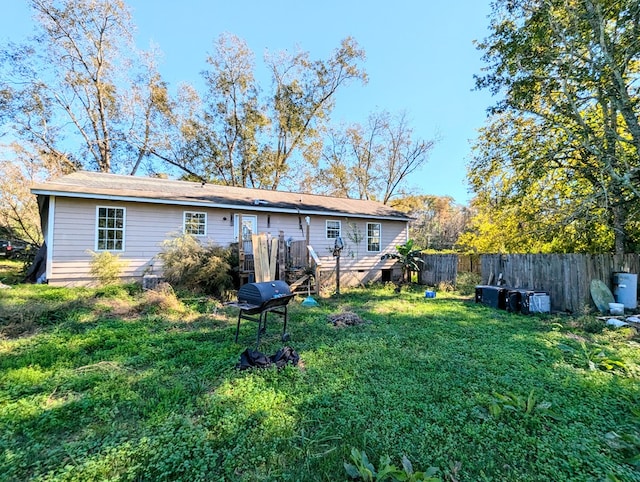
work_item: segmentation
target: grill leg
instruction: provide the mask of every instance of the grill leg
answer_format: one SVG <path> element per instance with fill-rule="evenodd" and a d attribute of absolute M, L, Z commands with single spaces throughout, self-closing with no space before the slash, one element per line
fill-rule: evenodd
<path fill-rule="evenodd" d="M 284 312 L 283 316 L 284 320 L 283 328 L 282 341 L 287 341 L 288 337 L 286 330 L 287 326 L 288 311 L 287 310 L 288 308 L 285 304 L 284 308 Z"/>
<path fill-rule="evenodd" d="M 259 347 L 261 334 L 264 331 L 266 331 L 266 317 L 267 313 L 266 311 L 261 313 L 260 314 L 258 321 L 257 340 L 256 345 L 256 349 Z"/>
<path fill-rule="evenodd" d="M 267 327 L 267 317 L 269 312 L 268 311 L 264 311 L 262 315 L 262 326 L 261 331 L 262 333 L 266 333 Z"/>

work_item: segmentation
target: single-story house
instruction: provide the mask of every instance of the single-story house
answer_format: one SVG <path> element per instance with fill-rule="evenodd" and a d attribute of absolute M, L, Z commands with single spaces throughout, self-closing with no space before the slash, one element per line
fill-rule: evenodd
<path fill-rule="evenodd" d="M 270 233 L 274 236 L 284 235 L 287 240 L 309 242 L 319 259 L 322 274 L 330 277 L 335 273 L 336 259 L 333 254 L 336 239 L 340 237 L 345 245 L 341 253 L 340 282 L 346 285 L 378 280 L 391 280 L 396 274 L 393 260 L 381 260 L 383 254 L 396 252 L 396 246 L 408 240 L 409 216 L 377 202 L 289 192 L 243 188 L 174 180 L 79 171 L 50 181 L 33 185 L 31 191 L 37 196 L 46 248 L 46 268 L 44 274 L 48 283 L 56 285 L 80 285 L 94 282 L 90 274 L 91 252 L 111 251 L 127 264 L 122 274 L 128 279 L 140 279 L 147 273 L 162 274 L 158 256 L 164 240 L 183 233 L 193 234 L 203 241 L 225 246 L 238 241 L 240 219 L 243 239 L 250 239 L 250 234 Z"/>

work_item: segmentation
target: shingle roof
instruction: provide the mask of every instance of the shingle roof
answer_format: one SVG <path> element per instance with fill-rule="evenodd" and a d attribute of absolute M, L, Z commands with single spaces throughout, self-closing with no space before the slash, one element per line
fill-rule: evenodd
<path fill-rule="evenodd" d="M 34 184 L 31 189 L 34 194 L 100 199 L 210 207 L 237 208 L 247 211 L 278 212 L 287 212 L 303 214 L 318 214 L 404 220 L 411 220 L 406 214 L 395 210 L 379 202 L 281 191 L 253 189 L 175 180 L 110 174 L 84 171 L 79 171 L 44 183 Z"/>

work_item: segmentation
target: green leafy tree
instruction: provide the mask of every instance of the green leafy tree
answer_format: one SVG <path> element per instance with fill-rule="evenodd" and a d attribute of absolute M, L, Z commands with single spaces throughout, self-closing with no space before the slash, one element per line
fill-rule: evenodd
<path fill-rule="evenodd" d="M 599 252 L 612 250 L 614 239 L 607 216 L 610 212 L 600 204 L 594 184 L 589 181 L 597 178 L 597 173 L 588 169 L 594 165 L 592 157 L 583 158 L 581 150 L 560 150 L 565 139 L 562 131 L 556 130 L 555 134 L 530 118 L 525 118 L 509 112 L 493 116 L 490 123 L 482 129 L 474 147 L 474 156 L 468 167 L 468 178 L 472 191 L 476 193 L 471 205 L 475 214 L 467 231 L 460 237 L 458 244 L 461 249 L 479 252 Z"/>
<path fill-rule="evenodd" d="M 520 202 L 543 198 L 547 203 L 535 203 L 544 210 L 539 214 L 558 221 L 556 225 L 566 224 L 567 219 L 579 219 L 587 213 L 590 229 L 597 231 L 603 224 L 613 236 L 612 251 L 623 252 L 633 245 L 635 208 L 640 190 L 640 119 L 637 114 L 640 67 L 640 45 L 637 41 L 640 24 L 640 3 L 630 0 L 614 2 L 603 0 L 572 2 L 564 0 L 544 0 L 533 2 L 521 0 L 501 0 L 494 2 L 489 36 L 478 45 L 484 51 L 487 64 L 484 75 L 477 78 L 477 86 L 504 95 L 493 113 L 509 115 L 519 123 L 514 136 L 506 132 L 483 139 L 485 144 L 479 154 L 484 168 L 493 167 L 483 181 L 491 188 L 497 187 L 503 198 L 491 197 L 505 207 L 504 199 Z M 557 195 L 564 184 L 572 187 L 575 194 Z M 476 193 L 484 190 L 478 177 L 473 186 Z M 526 123 L 538 137 L 527 137 Z M 529 149 L 518 159 L 519 147 Z M 491 206 L 488 200 L 480 200 L 485 207 Z M 492 218 L 497 219 L 501 212 L 497 210 Z"/>

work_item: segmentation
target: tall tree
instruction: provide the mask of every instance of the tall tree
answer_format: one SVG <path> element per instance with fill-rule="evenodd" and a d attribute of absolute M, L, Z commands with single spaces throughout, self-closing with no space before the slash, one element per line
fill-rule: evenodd
<path fill-rule="evenodd" d="M 630 215 L 640 193 L 640 119 L 638 115 L 640 64 L 640 44 L 637 40 L 640 29 L 640 4 L 634 0 L 586 0 L 579 2 L 568 0 L 499 0 L 494 3 L 490 36 L 478 45 L 485 51 L 486 73 L 477 79 L 478 86 L 504 95 L 504 99 L 494 108 L 494 113 L 509 112 L 526 122 L 531 121 L 544 142 L 538 142 L 539 155 L 527 155 L 521 160 L 509 155 L 509 145 L 517 142 L 512 137 L 498 136 L 491 152 L 504 148 L 502 169 L 490 172 L 500 177 L 518 162 L 521 173 L 526 160 L 528 170 L 540 179 L 555 180 L 558 184 L 567 181 L 578 185 L 580 197 L 563 205 L 564 210 L 576 206 L 572 213 L 576 219 L 585 204 L 597 207 L 589 213 L 605 221 L 613 236 L 613 251 L 622 252 L 630 246 Z M 518 182 L 510 185 L 511 195 L 522 196 L 526 189 L 538 190 L 538 196 L 549 196 L 537 182 Z M 485 188 L 475 184 L 476 193 Z M 597 210 L 605 210 L 607 214 L 601 217 Z"/>
<path fill-rule="evenodd" d="M 386 111 L 370 114 L 366 127 L 359 124 L 331 130 L 320 160 L 303 181 L 306 188 L 320 190 L 328 194 L 361 199 L 378 200 L 388 205 L 396 198 L 406 194 L 408 176 L 426 163 L 435 141 L 414 138 L 406 113 L 402 112 L 394 117 Z"/>
<path fill-rule="evenodd" d="M 208 88 L 204 109 L 198 119 L 197 145 L 202 148 L 201 167 L 202 176 L 209 180 L 225 184 L 268 189 L 276 189 L 298 177 L 298 170 L 291 167 L 306 163 L 309 157 L 313 157 L 334 105 L 336 92 L 353 80 L 366 81 L 366 75 L 360 64 L 364 59 L 364 53 L 352 38 L 345 39 L 328 60 L 310 60 L 308 52 L 266 54 L 265 59 L 272 81 L 271 89 L 260 89 L 255 80 L 253 55 L 244 41 L 233 35 L 225 34 L 220 36 L 214 46 L 214 52 L 206 59 L 211 68 L 203 73 Z"/>
<path fill-rule="evenodd" d="M 292 164 L 305 158 L 312 160 L 317 152 L 318 140 L 329 119 L 335 103 L 335 95 L 342 86 L 354 80 L 367 81 L 367 75 L 360 65 L 365 58 L 365 53 L 353 38 L 347 36 L 327 61 L 311 61 L 307 52 L 298 52 L 292 55 L 282 52 L 274 56 L 267 56 L 267 63 L 271 71 L 275 91 L 269 101 L 272 122 L 271 143 L 262 150 L 261 154 L 268 162 L 267 170 L 271 172 L 270 187 L 275 190 L 288 174 Z M 292 159 L 295 152 L 301 153 L 300 159 Z"/>
<path fill-rule="evenodd" d="M 135 171 L 148 151 L 151 121 L 153 112 L 167 108 L 166 97 L 162 92 L 165 87 L 154 68 L 154 63 L 147 61 L 133 48 L 131 14 L 123 0 L 30 0 L 37 29 L 36 35 L 25 45 L 10 44 L 0 52 L 0 79 L 3 102 L 4 129 L 13 137 L 33 146 L 32 150 L 56 158 L 68 168 L 83 167 L 107 172 L 118 171 Z"/>
<path fill-rule="evenodd" d="M 263 169 L 261 170 L 258 140 L 268 122 L 264 107 L 260 103 L 259 96 L 260 92 L 254 77 L 255 62 L 253 53 L 249 49 L 245 41 L 234 35 L 222 34 L 214 45 L 214 53 L 207 58 L 212 70 L 203 72 L 208 88 L 207 103 L 204 117 L 209 135 L 209 140 L 214 143 L 216 155 L 209 158 L 206 167 L 206 174 L 224 184 L 244 187 L 261 185 Z"/>
<path fill-rule="evenodd" d="M 594 252 L 611 251 L 613 244 L 613 233 L 608 229 L 607 208 L 602 204 L 597 184 L 603 181 L 598 164 L 581 149 L 567 147 L 564 131 L 547 127 L 531 118 L 526 118 L 510 113 L 492 116 L 490 123 L 480 131 L 480 135 L 474 146 L 474 156 L 468 167 L 468 177 L 472 190 L 477 194 L 472 203 L 476 216 L 469 231 L 459 240 L 465 249 L 495 252 Z"/>
<path fill-rule="evenodd" d="M 174 156 L 167 158 L 170 134 L 180 129 L 177 119 L 178 103 L 170 97 L 167 84 L 158 72 L 156 62 L 161 55 L 155 48 L 150 51 L 140 53 L 140 60 L 144 66 L 132 83 L 129 91 L 123 94 L 122 105 L 123 119 L 129 120 L 129 125 L 123 124 L 126 143 L 125 165 L 127 170 L 131 175 L 135 175 L 143 165 L 147 171 L 152 171 L 155 159 L 168 160 L 172 166 L 181 162 Z"/>

